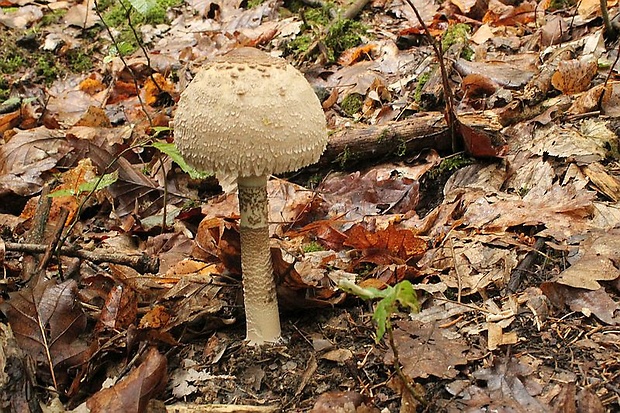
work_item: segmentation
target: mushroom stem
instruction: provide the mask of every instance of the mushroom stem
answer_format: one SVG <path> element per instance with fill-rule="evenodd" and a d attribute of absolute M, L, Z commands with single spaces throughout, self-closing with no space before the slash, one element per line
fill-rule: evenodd
<path fill-rule="evenodd" d="M 240 211 L 241 258 L 243 278 L 244 301 L 246 316 L 246 338 L 251 345 L 259 345 L 269 342 L 278 342 L 281 336 L 281 331 L 276 291 L 269 242 L 268 206 L 266 185 L 268 176 L 238 177 L 238 192 Z"/>

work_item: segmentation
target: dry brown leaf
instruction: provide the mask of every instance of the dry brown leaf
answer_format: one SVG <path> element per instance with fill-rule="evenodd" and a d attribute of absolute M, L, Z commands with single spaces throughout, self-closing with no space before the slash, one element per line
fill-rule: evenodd
<path fill-rule="evenodd" d="M 471 98 L 477 98 L 489 96 L 493 94 L 500 87 L 493 80 L 483 75 L 477 74 L 471 74 L 463 78 L 461 85 L 462 90 L 465 92 L 465 96 Z"/>
<path fill-rule="evenodd" d="M 489 3 L 489 8 L 487 12 L 483 17 L 482 22 L 492 24 L 496 26 L 513 26 L 521 24 L 527 24 L 535 21 L 535 16 L 536 12 L 542 12 L 542 10 L 538 10 L 536 2 L 530 1 L 525 1 L 516 6 L 512 6 L 506 5 L 497 0 L 491 0 Z"/>
<path fill-rule="evenodd" d="M 553 282 L 546 282 L 541 284 L 541 288 L 545 294 L 554 305 L 561 309 L 568 307 L 573 311 L 580 312 L 588 317 L 593 315 L 603 322 L 610 325 L 620 325 L 620 316 L 616 315 L 620 309 L 620 305 L 613 300 L 606 291 L 602 288 L 595 290 L 587 290 L 568 286 Z"/>
<path fill-rule="evenodd" d="M 144 82 L 144 90 L 146 103 L 151 106 L 160 106 L 167 101 L 170 101 L 175 91 L 175 85 L 159 73 L 155 73 Z"/>
<path fill-rule="evenodd" d="M 379 45 L 371 42 L 366 44 L 356 47 L 345 50 L 338 58 L 338 63 L 343 66 L 349 66 L 354 63 L 361 60 L 371 60 L 372 55 L 376 52 Z"/>
<path fill-rule="evenodd" d="M 583 170 L 585 174 L 591 181 L 599 192 L 603 194 L 608 198 L 615 202 L 620 201 L 620 180 L 607 172 L 604 166 L 597 162 L 584 166 Z"/>
<path fill-rule="evenodd" d="M 47 382 L 57 387 L 65 384 L 68 378 L 66 370 L 82 363 L 86 350 L 86 345 L 77 338 L 86 329 L 86 317 L 77 303 L 76 295 L 77 291 L 77 284 L 73 279 L 57 285 L 53 280 L 39 282 L 36 286 L 23 288 L 19 292 L 10 293 L 10 299 L 0 303 L 0 309 L 5 314 L 22 349 L 28 353 L 41 369 L 39 373 Z"/>
<path fill-rule="evenodd" d="M 73 126 L 99 127 L 102 128 L 111 128 L 112 126 L 110 121 L 105 111 L 98 107 L 90 105 L 88 109 Z"/>
<path fill-rule="evenodd" d="M 395 257 L 405 262 L 413 258 L 420 257 L 427 249 L 427 242 L 417 236 L 412 230 L 406 229 L 398 229 L 393 225 L 388 226 L 385 230 L 378 230 L 374 228 L 368 228 L 363 224 L 356 224 L 351 229 L 346 232 L 347 238 L 344 244 L 345 245 L 362 251 L 363 256 L 362 261 L 369 262 L 373 262 L 377 264 L 390 264 Z"/>
<path fill-rule="evenodd" d="M 468 408 L 478 410 L 483 408 L 501 412 L 550 412 L 550 407 L 533 397 L 540 392 L 540 386 L 536 381 L 535 369 L 515 357 L 508 359 L 495 358 L 494 357 L 493 366 L 476 370 L 473 375 L 477 383 L 464 389 L 459 395 Z"/>
<path fill-rule="evenodd" d="M 601 286 L 598 281 L 612 281 L 620 277 L 620 231 L 613 230 L 606 233 L 592 233 L 584 240 L 580 246 L 581 253 L 579 258 L 568 268 L 559 274 L 555 282 L 572 287 L 593 290 L 599 290 Z"/>
<path fill-rule="evenodd" d="M 366 216 L 380 214 L 385 211 L 395 214 L 414 210 L 419 200 L 419 182 L 406 176 L 401 176 L 398 172 L 398 168 L 391 168 L 395 173 L 386 177 L 379 176 L 380 168 L 374 168 L 365 173 L 357 172 L 350 174 L 334 174 L 325 179 L 317 190 L 323 197 L 330 210 L 329 215 L 353 221 Z"/>
<path fill-rule="evenodd" d="M 86 158 L 79 161 L 77 166 L 64 173 L 61 177 L 62 183 L 56 187 L 52 192 L 68 190 L 74 192 L 75 195 L 53 196 L 51 208 L 50 206 L 49 218 L 51 222 L 55 222 L 60 214 L 63 208 L 69 212 L 65 225 L 67 226 L 71 224 L 78 210 L 86 195 L 79 193 L 79 186 L 87 182 L 96 179 L 96 171 L 89 158 Z M 27 219 L 33 218 L 39 198 L 38 196 L 29 199 L 20 216 L 21 217 Z M 89 197 L 88 202 L 84 203 L 83 207 L 86 207 L 95 205 L 98 197 Z"/>
<path fill-rule="evenodd" d="M 101 310 L 95 331 L 99 332 L 105 328 L 113 330 L 125 330 L 131 325 L 135 323 L 137 315 L 137 295 L 132 289 L 122 285 L 117 285 L 111 289 Z"/>
<path fill-rule="evenodd" d="M 26 196 L 32 195 L 40 191 L 44 183 L 43 174 L 54 168 L 61 159 L 71 151 L 71 147 L 61 133 L 41 127 L 33 130 L 20 131 L 5 144 L 0 146 L 0 194 L 7 194 L 11 193 Z"/>
<path fill-rule="evenodd" d="M 480 113 L 465 113 L 457 115 L 457 126 L 465 144 L 466 149 L 468 153 L 475 157 L 501 157 L 506 154 L 508 147 L 505 139 L 501 132 L 504 127 L 500 124 L 498 116 L 493 112 L 489 111 L 485 111 Z"/>
<path fill-rule="evenodd" d="M 311 411 L 309 412 L 314 413 L 350 412 L 356 412 L 358 406 L 362 405 L 364 399 L 362 395 L 353 391 L 330 391 L 320 395 L 317 399 Z"/>
<path fill-rule="evenodd" d="M 132 371 L 122 380 L 112 387 L 101 390 L 93 395 L 86 403 L 91 413 L 106 413 L 129 412 L 142 413 L 146 411 L 147 405 L 150 400 L 161 396 L 160 392 L 165 388 L 167 380 L 167 361 L 165 357 L 158 352 L 156 348 L 151 348 L 140 365 Z"/>
<path fill-rule="evenodd" d="M 467 364 L 467 354 L 470 346 L 453 331 L 440 328 L 435 324 L 425 324 L 415 321 L 402 321 L 395 324 L 393 333 L 395 345 L 398 349 L 399 357 L 403 373 L 410 378 L 426 378 L 432 375 L 441 378 L 454 378 L 458 373 L 455 366 Z M 390 350 L 384 358 L 385 363 L 390 364 L 394 363 L 394 355 Z"/>
<path fill-rule="evenodd" d="M 599 70 L 596 61 L 583 61 L 576 59 L 571 60 L 563 60 L 559 62 L 557 69 L 553 75 L 551 80 L 552 84 L 555 88 L 568 95 L 582 92 L 588 89 L 591 81 Z"/>

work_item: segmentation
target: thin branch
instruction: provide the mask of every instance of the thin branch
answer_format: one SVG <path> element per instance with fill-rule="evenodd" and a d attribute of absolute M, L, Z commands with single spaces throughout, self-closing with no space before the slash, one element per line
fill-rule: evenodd
<path fill-rule="evenodd" d="M 427 403 L 422 395 L 418 394 L 416 390 L 411 384 L 408 377 L 404 373 L 401 368 L 398 350 L 394 340 L 393 334 L 393 330 L 391 324 L 388 319 L 387 326 L 386 324 L 389 341 L 390 346 L 394 355 L 394 362 L 393 364 L 397 374 L 401 380 L 403 384 L 407 390 L 422 406 L 426 406 Z"/>
<path fill-rule="evenodd" d="M 440 68 L 442 77 L 443 91 L 446 103 L 446 120 L 450 133 L 452 144 L 452 151 L 457 152 L 456 129 L 456 119 L 454 109 L 454 104 L 452 91 L 449 84 L 448 76 L 444 61 L 442 48 L 437 41 L 431 34 L 429 29 L 415 6 L 411 0 L 405 0 L 413 10 L 419 22 L 423 28 L 426 36 L 430 43 L 439 61 Z"/>
<path fill-rule="evenodd" d="M 81 258 L 96 263 L 111 263 L 129 266 L 141 273 L 156 273 L 158 270 L 159 262 L 156 257 L 152 257 L 146 254 L 135 255 L 131 255 L 124 253 L 114 253 L 96 250 L 92 251 L 89 250 L 77 249 L 64 246 L 58 249 L 59 254 L 66 256 Z M 41 253 L 45 253 L 49 246 L 42 244 L 18 243 L 10 242 L 6 242 L 5 247 L 7 251 L 14 251 L 34 254 Z"/>
<path fill-rule="evenodd" d="M 153 125 L 152 119 L 140 95 L 140 91 L 136 75 L 132 68 L 128 65 L 114 36 L 111 31 L 110 27 L 106 24 L 100 11 L 98 1 L 94 0 L 95 7 L 95 11 L 97 15 L 100 19 L 106 31 L 110 37 L 112 42 L 116 48 L 118 55 L 122 62 L 124 66 L 130 73 L 136 90 L 138 100 L 151 126 Z M 125 4 L 121 0 L 120 3 L 126 11 L 128 20 L 129 18 L 129 14 L 131 10 L 126 8 Z"/>

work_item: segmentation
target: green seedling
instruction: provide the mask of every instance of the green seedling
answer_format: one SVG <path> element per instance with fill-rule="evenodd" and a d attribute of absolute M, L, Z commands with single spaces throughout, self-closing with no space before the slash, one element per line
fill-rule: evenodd
<path fill-rule="evenodd" d="M 190 178 L 195 179 L 204 179 L 211 175 L 210 174 L 197 170 L 188 165 L 176 146 L 172 143 L 160 142 L 156 142 L 152 144 L 152 146 L 168 156 L 185 172 L 189 174 Z M 156 133 L 160 133 L 166 130 L 169 130 L 169 128 L 155 128 Z"/>
<path fill-rule="evenodd" d="M 100 190 L 110 186 L 118 180 L 118 172 L 116 171 L 109 174 L 106 174 L 100 177 L 96 177 L 90 180 L 79 185 L 77 189 L 67 189 L 57 190 L 53 192 L 48 195 L 50 198 L 66 196 L 78 196 L 85 193 L 93 193 Z"/>
<path fill-rule="evenodd" d="M 365 300 L 380 300 L 375 309 L 372 319 L 377 324 L 376 333 L 376 343 L 380 342 L 384 337 L 386 330 L 391 329 L 391 316 L 398 310 L 398 306 L 409 309 L 412 312 L 418 312 L 420 308 L 416 293 L 411 283 L 406 280 L 400 282 L 394 286 L 388 286 L 384 289 L 380 290 L 373 287 L 364 288 L 348 280 L 343 280 L 338 284 L 339 288 L 346 292 L 357 296 Z"/>

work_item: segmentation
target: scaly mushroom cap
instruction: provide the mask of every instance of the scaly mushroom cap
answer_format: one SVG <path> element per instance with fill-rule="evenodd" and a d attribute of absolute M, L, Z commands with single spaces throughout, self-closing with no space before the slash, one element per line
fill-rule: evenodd
<path fill-rule="evenodd" d="M 236 176 L 259 176 L 293 171 L 316 162 L 327 144 L 327 134 L 324 114 L 320 103 L 312 88 L 301 73 L 283 59 L 273 57 L 254 48 L 240 48 L 212 61 L 200 70 L 190 84 L 181 95 L 175 117 L 175 142 L 186 161 L 196 169 L 221 175 Z"/>

